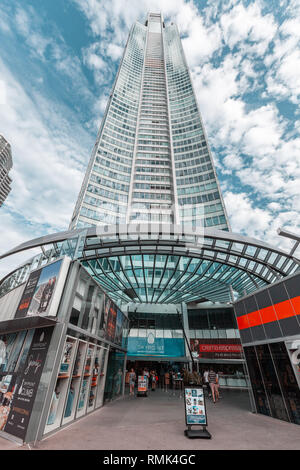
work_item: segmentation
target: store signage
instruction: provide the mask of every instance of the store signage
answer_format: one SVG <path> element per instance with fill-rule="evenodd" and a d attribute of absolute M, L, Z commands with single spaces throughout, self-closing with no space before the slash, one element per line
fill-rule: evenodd
<path fill-rule="evenodd" d="M 135 356 L 145 356 L 178 357 L 185 355 L 184 344 L 184 340 L 181 338 L 155 338 L 154 333 L 149 333 L 147 337 L 128 337 L 128 355 Z"/>
<path fill-rule="evenodd" d="M 201 344 L 199 350 L 200 348 L 200 352 L 236 352 L 241 353 L 242 349 L 241 345 L 231 344 Z"/>
<path fill-rule="evenodd" d="M 53 331 L 52 327 L 48 328 L 36 329 L 31 344 L 24 367 L 19 375 L 15 379 L 15 383 L 10 388 L 11 391 L 8 397 L 9 401 L 7 410 L 8 416 L 6 424 L 3 430 L 8 433 L 24 440 L 25 438 L 30 418 L 38 388 Z"/>
<path fill-rule="evenodd" d="M 189 387 L 184 390 L 185 407 L 185 411 L 186 423 L 188 426 L 193 425 L 198 425 L 207 426 L 207 418 L 204 393 L 202 387 L 195 387 L 191 388 Z"/>
<path fill-rule="evenodd" d="M 222 343 L 213 343 L 206 341 L 202 339 L 191 339 L 191 348 L 193 357 L 197 358 L 206 357 L 218 359 L 226 358 L 230 359 L 242 357 L 242 347 L 239 343 L 227 342 L 224 339 Z"/>
<path fill-rule="evenodd" d="M 38 315 L 45 316 L 56 316 L 56 311 L 51 310 L 51 306 L 53 303 L 54 292 L 57 286 L 62 263 L 64 260 L 61 259 L 42 268 L 32 272 L 29 276 L 15 315 L 15 318 L 22 318 L 28 316 Z"/>

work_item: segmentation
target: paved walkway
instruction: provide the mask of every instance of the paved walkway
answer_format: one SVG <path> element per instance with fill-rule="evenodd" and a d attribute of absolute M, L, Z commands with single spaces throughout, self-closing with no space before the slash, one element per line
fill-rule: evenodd
<path fill-rule="evenodd" d="M 105 405 L 103 408 L 81 419 L 40 442 L 36 448 L 42 450 L 66 449 L 97 450 L 208 450 L 217 449 L 221 450 L 236 449 L 280 449 L 291 450 L 300 449 L 300 426 L 263 416 L 254 414 L 249 411 L 249 401 L 247 392 L 237 391 L 223 391 L 221 400 L 216 404 L 207 400 L 208 430 L 212 435 L 212 440 L 189 439 L 184 436 L 185 422 L 183 398 L 177 392 L 177 396 L 158 390 L 150 393 L 147 398 L 126 397 Z M 4 439 L 0 437 L 0 449 L 26 449 Z"/>

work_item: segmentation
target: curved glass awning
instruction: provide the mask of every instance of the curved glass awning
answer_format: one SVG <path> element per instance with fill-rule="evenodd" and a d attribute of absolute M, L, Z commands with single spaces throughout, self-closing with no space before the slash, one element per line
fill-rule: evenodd
<path fill-rule="evenodd" d="M 0 285 L 0 295 L 13 280 L 24 279 L 24 270 L 29 271 L 56 257 L 66 255 L 81 262 L 93 277 L 116 302 L 176 303 L 209 300 L 215 302 L 231 302 L 234 298 L 250 293 L 294 272 L 300 268 L 300 261 L 284 252 L 257 240 L 220 230 L 206 229 L 199 232 L 190 227 L 163 225 L 152 226 L 144 225 L 121 225 L 119 226 L 101 226 L 49 235 L 26 243 L 5 254 L 0 258 L 34 247 L 41 247 L 42 253 L 3 279 Z"/>

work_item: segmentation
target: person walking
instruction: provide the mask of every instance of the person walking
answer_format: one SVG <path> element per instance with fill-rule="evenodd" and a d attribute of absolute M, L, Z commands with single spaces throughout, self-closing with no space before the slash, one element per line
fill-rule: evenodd
<path fill-rule="evenodd" d="M 216 386 L 217 380 L 217 375 L 215 371 L 214 371 L 211 367 L 208 375 L 211 392 L 214 404 L 218 399 L 218 391 Z"/>
<path fill-rule="evenodd" d="M 129 373 L 129 381 L 130 391 L 130 395 L 134 395 L 134 390 L 136 379 L 136 374 L 133 368 L 132 367 Z"/>

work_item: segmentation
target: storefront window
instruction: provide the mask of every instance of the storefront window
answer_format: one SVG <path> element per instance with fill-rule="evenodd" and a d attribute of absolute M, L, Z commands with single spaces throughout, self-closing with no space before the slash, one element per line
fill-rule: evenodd
<path fill-rule="evenodd" d="M 107 374 L 107 379 L 105 387 L 105 400 L 112 400 L 119 396 L 122 393 L 123 375 L 124 362 L 125 354 L 121 352 L 115 350 L 111 350 L 109 354 Z"/>
<path fill-rule="evenodd" d="M 300 424 L 300 393 L 296 378 L 290 362 L 290 360 L 284 343 L 282 342 L 270 344 L 270 348 L 277 372 L 285 401 L 291 421 L 296 424 Z"/>
<path fill-rule="evenodd" d="M 259 366 L 256 355 L 255 348 L 251 346 L 252 347 L 245 347 L 244 350 L 248 367 L 250 377 L 257 410 L 260 413 L 271 417 L 271 413 L 268 400 L 261 375 Z"/>
<path fill-rule="evenodd" d="M 276 374 L 276 373 L 270 353 L 269 348 L 267 344 L 263 345 L 256 346 L 257 356 L 261 369 L 265 386 L 266 392 L 268 396 L 270 406 L 272 415 L 274 417 L 282 420 L 289 421 L 289 420 L 285 406 L 280 387 Z"/>

